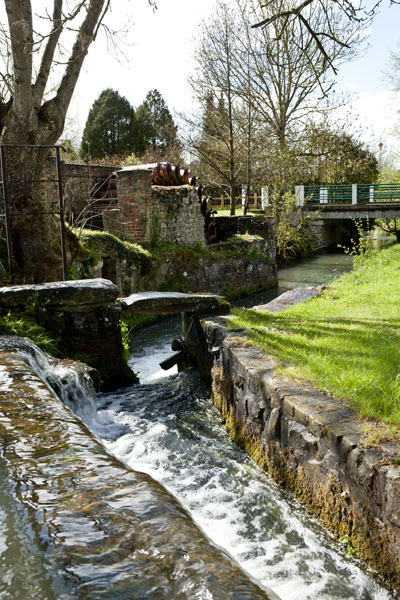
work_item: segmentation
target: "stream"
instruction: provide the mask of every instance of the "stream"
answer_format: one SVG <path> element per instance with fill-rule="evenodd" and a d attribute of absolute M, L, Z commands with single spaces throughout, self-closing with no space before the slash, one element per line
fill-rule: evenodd
<path fill-rule="evenodd" d="M 170 341 L 180 335 L 180 319 L 173 318 L 156 324 L 134 334 L 132 341 L 132 366 L 139 374 L 141 385 L 99 396 L 97 420 L 89 424 L 111 452 L 135 470 L 147 473 L 168 489 L 189 512 L 195 521 L 214 543 L 228 551 L 246 571 L 285 600 L 346 600 L 382 600 L 392 598 L 354 558 L 347 556 L 345 550 L 317 520 L 296 502 L 290 494 L 282 490 L 240 449 L 229 439 L 220 417 L 195 372 L 187 371 L 177 375 L 175 368 L 166 373 L 159 369 L 159 362 L 171 354 Z M 240 306 L 250 306 L 267 302 L 285 291 L 296 287 L 326 283 L 352 267 L 349 256 L 328 254 L 280 270 L 279 287 L 235 302 Z"/>
<path fill-rule="evenodd" d="M 309 513 L 289 493 L 279 488 L 229 437 L 220 418 L 196 372 L 160 371 L 159 362 L 171 355 L 170 342 L 181 334 L 180 319 L 172 317 L 133 334 L 131 366 L 138 373 L 142 383 L 110 393 L 97 395 L 94 403 L 72 378 L 67 366 L 53 370 L 42 353 L 29 349 L 12 378 L 6 366 L 0 365 L 0 391 L 6 398 L 0 417 L 4 433 L 0 448 L 0 600 L 143 599 L 249 600 L 265 596 L 260 592 L 241 592 L 246 589 L 272 590 L 283 600 L 391 600 L 391 594 Z M 279 271 L 279 287 L 235 302 L 239 306 L 262 305 L 290 288 L 326 283 L 352 267 L 348 255 L 321 255 Z M 207 539 L 234 559 L 232 567 L 215 549 L 208 549 Z M 109 510 L 109 506 L 119 507 L 125 525 Z M 244 582 L 238 564 L 256 584 Z M 197 534 L 184 508 L 205 535 Z M 64 408 L 53 392 L 80 418 Z M 139 518 L 143 527 L 128 526 Z M 188 551 L 179 560 L 175 557 L 186 547 Z M 139 548 L 151 549 L 147 559 Z M 170 549 L 172 538 L 178 546 Z"/>

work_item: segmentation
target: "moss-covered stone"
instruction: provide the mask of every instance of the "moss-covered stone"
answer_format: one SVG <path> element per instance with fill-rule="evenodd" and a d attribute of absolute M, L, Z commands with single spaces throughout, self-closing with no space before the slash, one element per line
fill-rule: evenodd
<path fill-rule="evenodd" d="M 219 321 L 207 320 L 205 326 L 207 340 L 214 348 L 211 392 L 213 401 L 220 411 L 231 438 L 280 484 L 289 490 L 331 530 L 347 547 L 350 553 L 357 556 L 374 569 L 396 590 L 400 592 L 400 525 L 398 517 L 400 502 L 400 471 L 395 460 L 398 453 L 393 443 L 377 448 L 363 447 L 362 434 L 352 416 L 350 409 L 337 400 L 315 390 L 310 385 L 291 382 L 273 374 L 273 361 L 258 349 L 246 347 L 243 336 L 233 332 L 230 336 Z"/>

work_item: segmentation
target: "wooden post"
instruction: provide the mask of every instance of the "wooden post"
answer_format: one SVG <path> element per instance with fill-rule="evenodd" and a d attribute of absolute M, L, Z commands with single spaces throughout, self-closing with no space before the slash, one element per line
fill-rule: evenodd
<path fill-rule="evenodd" d="M 188 357 L 191 364 L 198 372 L 205 383 L 209 386 L 211 382 L 211 376 L 212 356 L 208 351 L 208 347 L 203 328 L 202 327 L 197 312 L 181 312 L 182 324 L 182 330 L 184 338 L 183 348 Z M 184 369 L 187 366 L 183 360 Z M 179 362 L 178 367 L 179 370 Z"/>
<path fill-rule="evenodd" d="M 221 210 L 225 209 L 224 208 L 224 196 L 221 194 L 220 200 L 221 204 Z"/>
<path fill-rule="evenodd" d="M 254 194 L 254 208 L 257 208 L 257 202 L 258 198 L 257 193 L 256 191 Z"/>

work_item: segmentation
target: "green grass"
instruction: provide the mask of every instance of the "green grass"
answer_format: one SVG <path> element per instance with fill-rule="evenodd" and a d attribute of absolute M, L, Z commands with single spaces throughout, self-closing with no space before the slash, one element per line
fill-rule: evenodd
<path fill-rule="evenodd" d="M 281 360 L 284 365 L 294 365 L 296 369 L 290 369 L 296 376 L 312 381 L 319 389 L 346 400 L 365 417 L 377 418 L 400 427 L 400 244 L 388 249 L 356 259 L 354 269 L 331 284 L 321 297 L 296 306 L 280 313 L 234 310 L 236 317 L 229 326 L 249 328 L 247 335 L 250 343 L 259 345 L 271 355 Z"/>
<path fill-rule="evenodd" d="M 217 206 L 213 206 L 212 208 L 218 211 L 217 217 L 218 216 L 230 216 L 230 211 L 229 204 L 223 209 Z M 244 214 L 242 206 L 236 206 L 235 215 L 236 216 L 243 216 Z M 247 213 L 248 216 L 256 214 L 252 210 L 250 207 Z"/>

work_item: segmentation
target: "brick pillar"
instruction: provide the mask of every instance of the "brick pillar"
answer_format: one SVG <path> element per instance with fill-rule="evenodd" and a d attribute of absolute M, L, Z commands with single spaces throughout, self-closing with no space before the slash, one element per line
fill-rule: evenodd
<path fill-rule="evenodd" d="M 149 169 L 133 167 L 127 167 L 117 172 L 117 180 L 118 200 L 126 232 L 127 239 L 131 241 L 140 243 L 145 242 L 148 238 L 148 225 L 151 221 L 151 185 L 152 173 Z"/>

